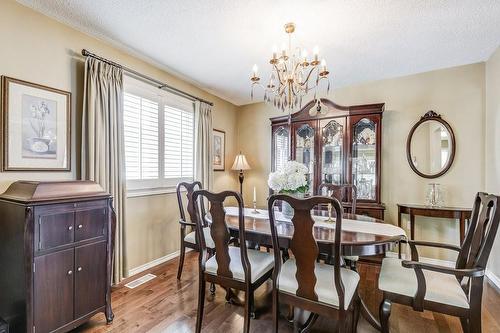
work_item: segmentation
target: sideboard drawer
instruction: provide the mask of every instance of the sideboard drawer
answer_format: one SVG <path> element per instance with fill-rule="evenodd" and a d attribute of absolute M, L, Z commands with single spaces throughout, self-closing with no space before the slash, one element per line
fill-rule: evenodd
<path fill-rule="evenodd" d="M 37 215 L 35 223 L 35 245 L 36 251 L 42 251 L 47 250 L 72 243 L 74 240 L 74 211 L 59 211 L 53 210 L 44 212 L 41 214 Z"/>
<path fill-rule="evenodd" d="M 106 206 L 101 208 L 92 208 L 84 210 L 80 210 L 76 211 L 75 216 L 75 241 L 77 242 L 89 239 L 106 236 L 106 222 L 107 210 Z"/>

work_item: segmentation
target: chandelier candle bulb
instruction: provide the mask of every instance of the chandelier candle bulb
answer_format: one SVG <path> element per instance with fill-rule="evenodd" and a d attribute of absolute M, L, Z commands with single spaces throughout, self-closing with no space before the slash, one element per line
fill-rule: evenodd
<path fill-rule="evenodd" d="M 318 62 L 319 56 L 319 50 L 318 46 L 315 46 L 313 50 L 314 60 L 316 62 Z"/>
<path fill-rule="evenodd" d="M 277 47 L 275 44 L 272 49 L 272 58 L 274 61 L 277 57 Z"/>
<path fill-rule="evenodd" d="M 286 45 L 283 43 L 281 46 L 282 57 L 285 58 L 286 56 Z"/>
<path fill-rule="evenodd" d="M 257 75 L 258 73 L 258 67 L 255 63 L 252 68 L 254 78 L 255 77 L 259 76 Z"/>
<path fill-rule="evenodd" d="M 256 188 L 254 185 L 253 190 L 253 201 L 256 202 Z"/>

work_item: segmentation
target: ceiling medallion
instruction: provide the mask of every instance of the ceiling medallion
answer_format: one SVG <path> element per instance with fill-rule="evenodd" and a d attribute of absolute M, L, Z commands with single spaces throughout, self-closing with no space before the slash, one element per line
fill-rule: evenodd
<path fill-rule="evenodd" d="M 308 58 L 307 50 L 298 47 L 292 49 L 291 37 L 295 29 L 295 23 L 287 23 L 285 26 L 285 31 L 288 35 L 288 49 L 283 45 L 279 54 L 276 47 L 273 48 L 272 58 L 269 61 L 272 67 L 270 76 L 266 86 L 262 84 L 258 73 L 258 69 L 257 65 L 253 65 L 251 95 L 253 101 L 255 87 L 261 87 L 264 91 L 264 101 L 283 111 L 287 110 L 290 115 L 294 110 L 302 108 L 302 98 L 311 91 L 314 91 L 314 99 L 315 103 L 313 108 L 319 112 L 326 112 L 321 106 L 322 103 L 318 97 L 318 90 L 320 90 L 320 84 L 325 89 L 327 95 L 330 89 L 329 73 L 324 58 L 319 62 L 319 50 L 317 46 L 313 48 L 313 55 L 311 59 Z"/>

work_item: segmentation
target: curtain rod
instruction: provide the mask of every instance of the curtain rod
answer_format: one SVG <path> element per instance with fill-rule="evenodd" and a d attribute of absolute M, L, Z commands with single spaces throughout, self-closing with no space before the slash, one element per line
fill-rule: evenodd
<path fill-rule="evenodd" d="M 155 84 L 159 89 L 164 89 L 174 93 L 178 95 L 182 95 L 183 96 L 188 97 L 193 100 L 197 100 L 213 106 L 213 102 L 208 101 L 198 97 L 185 92 L 162 82 L 155 79 L 151 77 L 138 72 L 134 70 L 102 57 L 90 52 L 86 49 L 82 49 L 82 55 L 86 57 L 91 57 L 112 65 L 118 67 L 127 72 L 135 76 Z"/>

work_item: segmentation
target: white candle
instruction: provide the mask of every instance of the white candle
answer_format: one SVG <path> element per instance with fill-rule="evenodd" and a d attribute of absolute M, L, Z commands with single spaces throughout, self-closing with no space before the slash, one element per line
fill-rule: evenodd
<path fill-rule="evenodd" d="M 272 59 L 276 59 L 277 57 L 277 47 L 278 46 L 274 45 L 272 51 Z"/>
<path fill-rule="evenodd" d="M 315 46 L 313 49 L 314 61 L 318 61 L 319 54 L 319 50 L 318 46 Z"/>
<path fill-rule="evenodd" d="M 253 73 L 253 77 L 257 77 L 258 75 L 258 67 L 255 63 L 252 68 Z"/>
<path fill-rule="evenodd" d="M 253 201 L 256 202 L 256 188 L 254 185 L 253 192 Z"/>
<path fill-rule="evenodd" d="M 327 71 L 326 60 L 324 59 L 322 59 L 321 64 L 321 72 L 325 72 Z"/>

